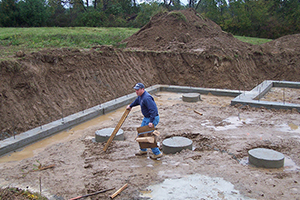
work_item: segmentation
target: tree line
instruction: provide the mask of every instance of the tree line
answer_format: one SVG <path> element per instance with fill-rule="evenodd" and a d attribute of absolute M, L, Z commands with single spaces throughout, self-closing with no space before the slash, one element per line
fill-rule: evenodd
<path fill-rule="evenodd" d="M 77 26 L 96 27 L 132 27 L 139 28 L 146 24 L 152 16 L 160 12 L 184 9 L 189 8 L 193 8 L 202 15 L 212 20 L 221 26 L 222 30 L 229 32 L 235 35 L 274 39 L 285 35 L 299 33 L 300 27 L 300 0 L 189 0 L 185 6 L 180 0 L 164 0 L 161 2 L 155 1 L 139 3 L 135 0 L 95 0 L 91 1 L 87 0 L 0 0 L 0 27 L 73 27 Z"/>

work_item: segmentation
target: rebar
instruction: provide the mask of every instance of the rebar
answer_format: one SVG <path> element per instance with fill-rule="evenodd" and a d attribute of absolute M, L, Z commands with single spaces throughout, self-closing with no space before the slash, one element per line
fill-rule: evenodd
<path fill-rule="evenodd" d="M 259 92 L 258 99 L 258 103 L 260 100 L 261 87 L 259 87 Z"/>
<path fill-rule="evenodd" d="M 62 118 L 62 124 L 64 121 L 64 117 L 63 110 L 63 106 L 61 106 L 61 110 Z"/>
<path fill-rule="evenodd" d="M 283 88 L 283 104 L 285 104 L 285 88 Z"/>
<path fill-rule="evenodd" d="M 41 196 L 42 192 L 42 186 L 40 185 L 42 185 L 41 181 L 41 177 L 40 175 L 39 179 L 40 193 Z"/>

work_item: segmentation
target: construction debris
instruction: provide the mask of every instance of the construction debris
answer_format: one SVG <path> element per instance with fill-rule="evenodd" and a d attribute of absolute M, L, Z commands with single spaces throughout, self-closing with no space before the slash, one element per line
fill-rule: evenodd
<path fill-rule="evenodd" d="M 107 189 L 99 191 L 89 194 L 76 197 L 75 197 L 69 200 L 75 200 L 83 198 L 94 195 L 101 193 L 103 193 L 107 191 L 109 191 L 114 189 L 116 188 L 109 188 L 111 189 Z"/>
<path fill-rule="evenodd" d="M 127 188 L 128 184 L 127 183 L 124 185 L 109 197 L 112 199 L 115 197 L 125 189 Z"/>
<path fill-rule="evenodd" d="M 194 112 L 202 116 L 203 114 L 196 110 L 194 110 Z"/>

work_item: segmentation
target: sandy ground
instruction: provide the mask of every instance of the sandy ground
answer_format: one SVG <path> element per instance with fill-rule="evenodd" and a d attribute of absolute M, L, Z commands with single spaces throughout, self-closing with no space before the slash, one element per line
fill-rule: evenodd
<path fill-rule="evenodd" d="M 300 89 L 294 88 L 284 88 L 274 87 L 261 99 L 264 101 L 269 101 L 285 103 L 291 103 L 300 104 Z"/>
<path fill-rule="evenodd" d="M 128 187 L 114 199 L 260 199 L 300 199 L 300 144 L 300 116 L 298 112 L 290 111 L 267 110 L 262 108 L 238 107 L 230 106 L 231 97 L 220 97 L 209 95 L 201 95 L 202 101 L 194 103 L 188 103 L 181 100 L 182 94 L 162 92 L 155 95 L 161 120 L 157 127 L 160 133 L 159 144 L 165 139 L 174 136 L 182 136 L 193 140 L 193 151 L 185 150 L 176 154 L 166 154 L 159 160 L 150 159 L 151 152 L 146 156 L 135 156 L 139 146 L 134 140 L 136 133 L 136 128 L 140 125 L 142 118 L 139 108 L 134 108 L 122 126 L 125 137 L 125 141 L 113 141 L 106 152 L 102 152 L 105 143 L 94 143 L 95 130 L 116 126 L 125 108 L 120 109 L 107 115 L 86 123 L 39 143 L 31 155 L 25 150 L 0 158 L 0 186 L 14 186 L 28 189 L 32 191 L 40 191 L 50 199 L 67 199 L 105 189 L 116 188 L 110 191 L 89 197 L 91 199 L 109 199 L 110 195 L 128 182 Z M 258 147 L 267 148 L 282 152 L 285 156 L 285 167 L 278 169 L 270 169 L 256 168 L 248 163 L 248 150 Z M 37 170 L 40 163 L 43 168 L 54 164 L 54 167 L 43 170 Z M 200 111 L 203 115 L 196 114 L 194 110 Z"/>

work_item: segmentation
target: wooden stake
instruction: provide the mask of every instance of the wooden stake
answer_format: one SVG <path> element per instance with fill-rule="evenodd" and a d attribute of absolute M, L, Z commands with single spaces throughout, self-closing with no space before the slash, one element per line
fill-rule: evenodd
<path fill-rule="evenodd" d="M 38 170 L 43 170 L 51 168 L 54 168 L 55 166 L 55 164 L 51 164 L 53 165 L 44 166 L 40 166 L 39 165 Z"/>
<path fill-rule="evenodd" d="M 41 175 L 39 178 L 40 191 L 40 196 L 42 192 L 42 189 L 41 184 L 42 186 L 41 179 Z"/>
<path fill-rule="evenodd" d="M 110 188 L 112 189 L 107 189 L 99 191 L 89 194 L 81 196 L 76 197 L 69 200 L 75 200 L 83 198 L 94 195 L 101 193 L 103 193 L 107 191 L 115 189 L 116 188 Z"/>
<path fill-rule="evenodd" d="M 124 185 L 113 194 L 109 197 L 112 199 L 118 195 L 120 193 L 126 188 L 127 188 L 128 184 L 127 183 Z"/>
<path fill-rule="evenodd" d="M 128 115 L 130 111 L 131 110 L 126 109 L 123 115 L 115 128 L 107 142 L 103 150 L 106 151 L 108 147 L 112 141 L 122 125 Z"/>
<path fill-rule="evenodd" d="M 198 111 L 194 110 L 194 112 L 202 116 L 203 114 Z"/>

